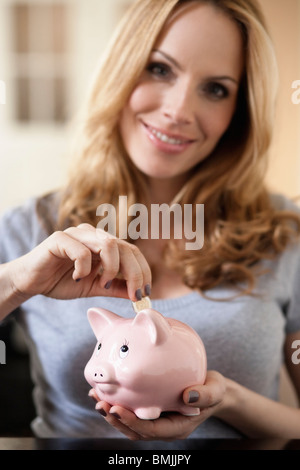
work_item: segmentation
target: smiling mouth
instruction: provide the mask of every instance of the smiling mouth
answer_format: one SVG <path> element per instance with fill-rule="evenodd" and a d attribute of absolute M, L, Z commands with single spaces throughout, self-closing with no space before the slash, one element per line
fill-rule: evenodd
<path fill-rule="evenodd" d="M 160 131 L 159 131 L 151 126 L 146 124 L 144 124 L 148 131 L 159 140 L 164 143 L 172 145 L 180 146 L 181 145 L 186 145 L 195 142 L 195 140 L 182 138 L 172 137 Z"/>

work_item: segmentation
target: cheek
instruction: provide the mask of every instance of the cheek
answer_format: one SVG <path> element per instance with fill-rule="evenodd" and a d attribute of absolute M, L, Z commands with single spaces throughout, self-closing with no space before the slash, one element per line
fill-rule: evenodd
<path fill-rule="evenodd" d="M 158 93 L 152 87 L 145 83 L 140 83 L 132 92 L 128 101 L 121 114 L 119 123 L 121 135 L 124 143 L 128 151 L 132 141 L 135 135 L 136 127 L 138 123 L 138 118 L 143 115 L 151 112 L 159 107 L 160 98 Z"/>
<path fill-rule="evenodd" d="M 127 133 L 134 124 L 135 117 L 149 109 L 151 105 L 151 90 L 147 91 L 147 87 L 142 85 L 138 85 L 133 91 L 123 110 L 121 114 L 120 121 L 120 129 L 123 134 Z"/>
<path fill-rule="evenodd" d="M 158 90 L 154 87 L 146 83 L 139 83 L 133 91 L 128 102 L 128 106 L 132 113 L 135 114 L 146 112 L 153 110 L 155 107 L 159 105 L 160 99 L 160 94 Z"/>
<path fill-rule="evenodd" d="M 215 110 L 211 112 L 206 115 L 206 119 L 203 119 L 203 125 L 205 128 L 206 135 L 212 138 L 219 139 L 226 131 L 231 123 L 235 108 L 235 106 L 228 105 L 221 109 Z"/>

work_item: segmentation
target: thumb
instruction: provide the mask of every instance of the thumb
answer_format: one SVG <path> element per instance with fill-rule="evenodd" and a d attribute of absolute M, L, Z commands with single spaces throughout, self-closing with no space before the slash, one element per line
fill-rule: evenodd
<path fill-rule="evenodd" d="M 202 408 L 206 408 L 217 405 L 223 399 L 225 391 L 225 380 L 223 376 L 219 373 L 215 371 L 208 371 L 205 383 L 202 385 L 196 385 L 186 388 L 183 393 L 183 401 L 187 404 L 195 407 Z"/>

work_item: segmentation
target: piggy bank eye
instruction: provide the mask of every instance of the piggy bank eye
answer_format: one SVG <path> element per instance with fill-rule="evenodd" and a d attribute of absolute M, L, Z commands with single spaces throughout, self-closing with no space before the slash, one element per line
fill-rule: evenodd
<path fill-rule="evenodd" d="M 102 346 L 102 345 L 100 342 L 97 348 L 96 355 L 98 355 Z"/>
<path fill-rule="evenodd" d="M 129 348 L 128 345 L 124 344 L 120 349 L 120 356 L 122 359 L 126 357 L 127 356 L 129 352 Z"/>

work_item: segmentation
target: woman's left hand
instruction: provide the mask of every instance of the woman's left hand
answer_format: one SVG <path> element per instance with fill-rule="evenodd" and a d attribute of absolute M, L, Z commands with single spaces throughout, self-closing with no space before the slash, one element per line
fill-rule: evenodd
<path fill-rule="evenodd" d="M 184 403 L 192 407 L 200 408 L 200 415 L 196 416 L 186 416 L 176 413 L 169 413 L 163 414 L 160 418 L 153 420 L 144 420 L 137 418 L 133 412 L 119 406 L 112 406 L 105 402 L 99 400 L 94 389 L 91 390 L 89 395 L 97 401 L 96 408 L 106 421 L 126 436 L 131 440 L 164 440 L 169 441 L 186 438 L 203 422 L 217 411 L 222 405 L 226 389 L 226 382 L 224 377 L 219 373 L 215 371 L 208 371 L 206 381 L 204 385 L 197 385 L 187 388 L 183 393 L 183 399 Z"/>

